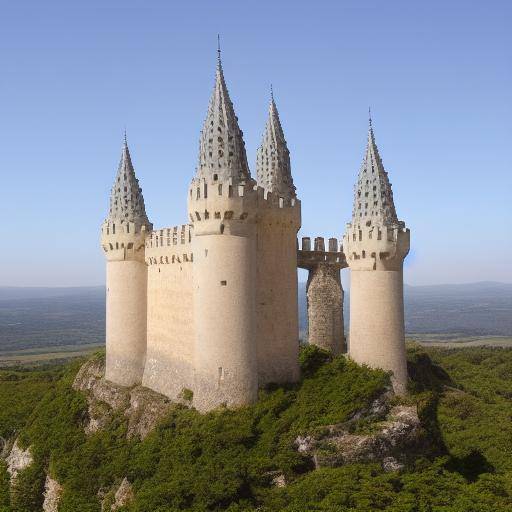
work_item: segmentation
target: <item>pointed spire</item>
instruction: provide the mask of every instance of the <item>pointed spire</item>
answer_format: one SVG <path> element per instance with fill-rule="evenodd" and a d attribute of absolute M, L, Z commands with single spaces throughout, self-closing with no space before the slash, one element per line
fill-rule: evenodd
<path fill-rule="evenodd" d="M 214 89 L 210 100 L 207 114 L 200 137 L 199 160 L 195 178 L 213 178 L 220 181 L 225 181 L 232 177 L 235 182 L 244 182 L 250 179 L 250 174 L 243 137 L 243 133 L 238 124 L 238 120 L 226 86 L 222 66 L 220 50 L 220 38 L 218 38 L 218 54 Z"/>
<path fill-rule="evenodd" d="M 139 230 L 141 225 L 151 226 L 146 214 L 144 201 L 141 188 L 135 174 L 127 141 L 126 128 L 124 134 L 122 152 L 117 174 L 111 192 L 108 220 L 115 221 L 134 222 Z"/>
<path fill-rule="evenodd" d="M 258 184 L 264 188 L 282 197 L 291 198 L 296 198 L 296 191 L 292 178 L 289 152 L 280 120 L 271 85 L 270 94 L 269 114 L 261 144 L 257 151 L 257 165 L 256 163 Z"/>
<path fill-rule="evenodd" d="M 394 226 L 400 225 L 396 213 L 391 185 L 389 181 L 388 174 L 385 170 L 377 148 L 372 123 L 371 112 L 369 108 L 369 118 L 368 141 L 365 156 L 358 177 L 358 181 L 355 189 L 355 193 L 353 215 L 353 223 L 369 225 L 381 225 Z"/>

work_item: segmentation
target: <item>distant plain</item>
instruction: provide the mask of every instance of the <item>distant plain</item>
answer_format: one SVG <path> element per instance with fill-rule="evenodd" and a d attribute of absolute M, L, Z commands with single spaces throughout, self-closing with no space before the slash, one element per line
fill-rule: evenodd
<path fill-rule="evenodd" d="M 32 288 L 0 287 L 0 366 L 37 363 L 64 360 L 83 355 L 104 346 L 105 320 L 105 287 L 51 288 Z M 432 346 L 512 346 L 512 284 L 492 282 L 482 282 L 462 285 L 405 286 L 405 309 L 407 338 Z M 307 323 L 305 283 L 299 283 L 299 313 L 301 337 L 305 338 Z M 345 294 L 345 323 L 349 317 L 349 293 Z"/>

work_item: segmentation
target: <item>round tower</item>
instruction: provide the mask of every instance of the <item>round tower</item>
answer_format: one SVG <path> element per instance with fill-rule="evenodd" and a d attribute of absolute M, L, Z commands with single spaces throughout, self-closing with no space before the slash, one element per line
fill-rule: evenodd
<path fill-rule="evenodd" d="M 356 186 L 352 222 L 348 224 L 343 243 L 348 264 L 351 271 L 350 300 L 350 327 L 349 354 L 356 362 L 392 372 L 392 382 L 395 393 L 404 394 L 407 388 L 407 368 L 405 348 L 403 291 L 403 261 L 409 250 L 409 230 L 397 217 L 390 183 L 379 154 L 370 120 L 367 150 Z"/>
<path fill-rule="evenodd" d="M 194 232 L 193 241 L 194 266 L 193 271 L 195 326 L 195 373 L 194 405 L 200 410 L 208 410 L 221 405 L 237 406 L 255 402 L 258 388 L 255 332 L 256 230 L 257 191 L 249 172 L 243 138 L 225 82 L 219 54 L 214 88 L 200 140 L 199 165 L 189 191 L 188 209 Z"/>
<path fill-rule="evenodd" d="M 300 376 L 298 358 L 299 342 L 297 262 L 297 232 L 301 225 L 301 204 L 297 197 L 291 171 L 290 156 L 273 93 L 271 89 L 267 122 L 257 154 L 256 167 L 258 184 L 260 188 L 257 241 L 257 284 L 256 299 L 258 370 L 259 384 L 296 382 Z"/>
<path fill-rule="evenodd" d="M 153 229 L 146 215 L 142 191 L 136 178 L 127 143 L 125 138 L 117 176 L 112 188 L 109 214 L 101 229 L 101 243 L 107 260 L 106 283 L 106 379 L 123 386 L 141 384 L 146 354 L 147 270 L 144 258 L 146 234 Z"/>

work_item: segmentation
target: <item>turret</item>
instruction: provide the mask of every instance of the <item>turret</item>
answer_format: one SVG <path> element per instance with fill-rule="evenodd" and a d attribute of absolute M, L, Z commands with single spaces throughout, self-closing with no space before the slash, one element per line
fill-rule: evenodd
<path fill-rule="evenodd" d="M 257 257 L 257 295 L 256 299 L 257 317 L 258 376 L 260 384 L 294 382 L 299 378 L 298 356 L 299 342 L 297 283 L 297 248 L 296 236 L 301 224 L 301 215 L 300 202 L 297 198 L 291 172 L 290 156 L 272 89 L 267 120 L 261 143 L 257 151 L 257 161 L 256 166 L 260 196 L 263 188 L 258 214 Z"/>
<path fill-rule="evenodd" d="M 194 405 L 201 411 L 221 405 L 238 406 L 256 401 L 258 385 L 257 374 L 255 298 L 256 274 L 256 218 L 258 195 L 249 171 L 243 138 L 225 82 L 219 48 L 214 87 L 200 139 L 199 161 L 196 173 L 189 190 L 188 211 L 194 231 L 193 243 L 194 265 L 195 357 L 196 380 L 194 394 Z"/>
<path fill-rule="evenodd" d="M 146 233 L 151 230 L 152 226 L 147 217 L 142 192 L 133 167 L 125 135 L 121 158 L 116 178 L 111 192 L 109 213 L 101 228 L 101 243 L 107 260 L 106 285 L 106 378 L 119 385 L 130 386 L 141 382 L 146 357 L 146 317 L 147 271 L 144 259 Z"/>
<path fill-rule="evenodd" d="M 257 151 L 257 161 L 256 165 L 258 185 L 278 196 L 289 199 L 296 198 L 296 191 L 291 173 L 290 154 L 288 149 L 274 97 L 273 90 L 271 87 L 271 95 L 269 107 L 268 117 L 261 143 Z"/>
<path fill-rule="evenodd" d="M 398 220 L 395 208 L 391 186 L 378 151 L 370 117 L 367 147 L 355 190 L 352 220 L 347 226 L 343 244 L 348 264 L 351 270 L 350 309 L 350 357 L 359 363 L 391 371 L 394 390 L 400 394 L 405 393 L 407 384 L 407 372 L 404 331 L 403 280 L 403 261 L 409 250 L 409 231 L 403 222 Z"/>

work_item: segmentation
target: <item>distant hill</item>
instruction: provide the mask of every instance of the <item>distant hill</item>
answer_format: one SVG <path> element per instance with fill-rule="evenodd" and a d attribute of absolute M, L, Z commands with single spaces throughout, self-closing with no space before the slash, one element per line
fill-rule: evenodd
<path fill-rule="evenodd" d="M 29 287 L 0 287 L 0 351 L 47 346 L 99 343 L 104 343 L 105 307 L 105 287 L 92 287 L 47 288 Z M 406 330 L 410 337 L 423 337 L 428 334 L 443 338 L 477 336 L 512 336 L 512 284 L 492 282 L 480 282 L 460 285 L 405 286 L 404 292 L 405 296 Z M 305 332 L 307 328 L 305 283 L 299 283 L 299 314 L 301 331 Z M 349 292 L 345 293 L 345 323 L 349 318 Z"/>
<path fill-rule="evenodd" d="M 8 300 L 31 299 L 45 299 L 59 297 L 79 296 L 100 297 L 104 297 L 105 291 L 105 286 L 85 287 L 0 287 L 0 301 Z"/>

